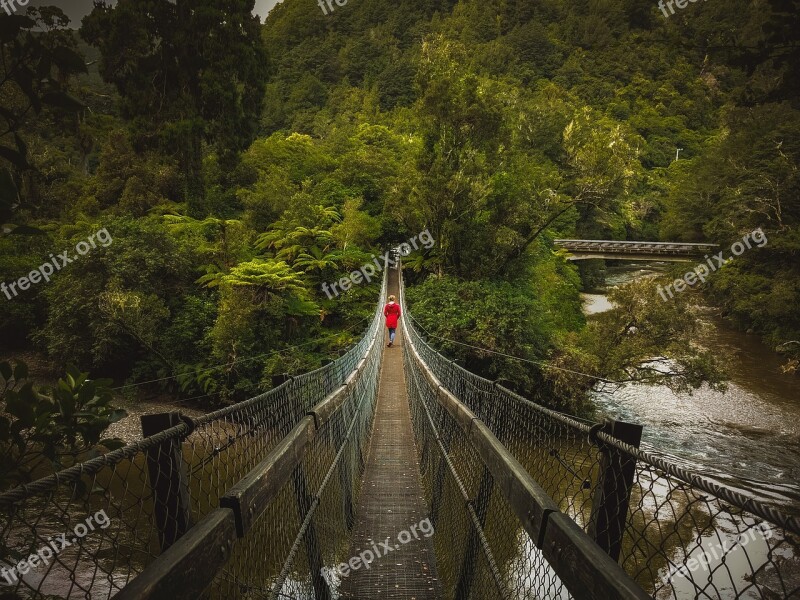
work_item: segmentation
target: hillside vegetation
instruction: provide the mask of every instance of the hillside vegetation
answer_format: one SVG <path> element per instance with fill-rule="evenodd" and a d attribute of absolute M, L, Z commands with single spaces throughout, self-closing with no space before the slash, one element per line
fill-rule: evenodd
<path fill-rule="evenodd" d="M 166 395 L 206 406 L 237 401 L 269 387 L 272 374 L 312 370 L 359 338 L 375 305 L 377 281 L 332 297 L 321 289 L 426 229 L 436 242 L 405 257 L 409 301 L 415 318 L 436 346 L 488 377 L 512 380 L 520 391 L 549 405 L 583 415 L 591 410 L 586 394 L 599 379 L 663 381 L 680 390 L 725 380 L 717 353 L 698 347 L 699 325 L 687 306 L 699 299 L 686 293 L 664 303 L 650 281 L 616 291 L 617 309 L 586 322 L 578 293 L 597 275 L 590 267 L 579 271 L 552 248 L 555 237 L 704 241 L 727 247 L 759 226 L 769 240 L 711 276 L 702 291 L 737 326 L 754 332 L 785 353 L 791 370 L 800 352 L 800 208 L 800 12 L 795 1 L 696 2 L 666 18 L 655 3 L 636 0 L 397 0 L 351 0 L 326 16 L 313 0 L 285 0 L 261 23 L 251 15 L 253 0 L 119 0 L 114 7 L 99 4 L 74 33 L 57 8 L 28 10 L 29 17 L 0 15 L 3 66 L 0 124 L 0 222 L 8 223 L 0 240 L 0 281 L 13 282 L 103 228 L 114 242 L 94 248 L 47 281 L 0 300 L 0 348 L 9 356 L 37 353 L 61 370 L 67 363 L 126 384 L 157 380 L 127 393 Z M 642 361 L 661 356 L 671 369 Z"/>

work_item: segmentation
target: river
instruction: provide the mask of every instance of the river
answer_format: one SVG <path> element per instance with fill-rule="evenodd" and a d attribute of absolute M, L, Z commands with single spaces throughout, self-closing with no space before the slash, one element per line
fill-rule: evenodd
<path fill-rule="evenodd" d="M 709 307 L 697 307 L 700 318 L 710 324 L 709 333 L 699 342 L 709 349 L 727 349 L 731 357 L 729 386 L 726 392 L 715 391 L 705 386 L 689 394 L 674 394 L 667 386 L 627 384 L 614 391 L 595 393 L 595 400 L 603 415 L 644 425 L 643 447 L 674 459 L 678 463 L 774 504 L 779 504 L 788 512 L 800 514 L 800 384 L 797 377 L 781 373 L 782 358 L 755 337 L 732 329 Z M 658 263 L 637 263 L 607 267 L 606 290 L 666 270 L 666 266 Z M 589 316 L 612 308 L 602 289 L 599 293 L 584 294 L 584 312 Z"/>

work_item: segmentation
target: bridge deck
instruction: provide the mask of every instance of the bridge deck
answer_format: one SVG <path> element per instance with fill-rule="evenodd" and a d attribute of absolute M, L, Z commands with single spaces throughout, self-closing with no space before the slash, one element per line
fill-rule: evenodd
<path fill-rule="evenodd" d="M 366 569 L 362 566 L 344 578 L 340 591 L 342 597 L 363 600 L 375 598 L 434 599 L 439 596 L 432 540 L 416 527 L 418 539 L 412 535 L 407 543 L 401 544 L 408 536 L 400 532 L 409 532 L 428 516 L 418 472 L 417 459 L 403 372 L 402 346 L 403 332 L 398 328 L 394 348 L 384 347 L 384 353 L 372 440 L 366 465 L 361 495 L 356 510 L 356 522 L 350 556 L 355 557 L 376 545 L 381 555 Z M 389 274 L 388 289 L 390 294 L 398 295 L 398 272 L 393 268 Z M 392 551 L 385 554 L 381 544 L 388 539 Z"/>
<path fill-rule="evenodd" d="M 684 262 L 696 260 L 701 256 L 718 248 L 717 244 L 703 243 L 663 242 L 592 240 L 555 239 L 553 244 L 569 253 L 568 260 L 605 259 L 619 259 L 641 261 L 649 261 L 654 260 L 672 262 Z"/>

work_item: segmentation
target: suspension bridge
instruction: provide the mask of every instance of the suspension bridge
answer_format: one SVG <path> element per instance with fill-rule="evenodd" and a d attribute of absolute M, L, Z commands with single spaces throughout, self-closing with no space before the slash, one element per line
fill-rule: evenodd
<path fill-rule="evenodd" d="M 376 309 L 367 331 L 347 353 L 311 372 L 278 378 L 272 390 L 241 403 L 193 419 L 174 412 L 142 417 L 144 439 L 0 495 L 3 598 L 231 599 L 440 598 L 445 599 L 800 598 L 800 519 L 684 468 L 641 446 L 641 426 L 617 421 L 591 423 L 539 406 L 500 384 L 474 375 L 444 356 L 425 340 L 404 303 L 400 269 L 387 269 Z M 397 294 L 404 309 L 395 347 L 386 347 L 381 309 L 388 293 Z M 103 513 L 105 526 L 86 531 L 87 518 Z M 56 536 L 69 543 L 55 552 Z"/>
<path fill-rule="evenodd" d="M 658 242 L 630 241 L 594 240 L 555 239 L 554 245 L 568 253 L 568 260 L 572 261 L 592 259 L 620 259 L 640 261 L 650 261 L 654 260 L 670 262 L 683 262 L 695 260 L 711 253 L 718 248 L 718 244 L 702 243 Z"/>

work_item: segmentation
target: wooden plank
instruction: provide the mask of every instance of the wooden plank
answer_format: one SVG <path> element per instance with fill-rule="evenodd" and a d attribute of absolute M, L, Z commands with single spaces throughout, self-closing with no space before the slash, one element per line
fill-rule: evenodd
<path fill-rule="evenodd" d="M 346 378 L 344 386 L 352 386 L 357 380 L 361 373 L 363 368 L 366 363 L 366 358 L 362 358 L 360 362 L 357 365 L 355 370 Z"/>
<path fill-rule="evenodd" d="M 443 387 L 441 383 L 433 372 L 421 359 L 409 336 L 405 339 L 404 343 L 409 345 L 412 350 L 412 357 L 420 366 L 423 374 L 431 388 L 438 394 L 438 390 Z"/>
<path fill-rule="evenodd" d="M 229 509 L 216 509 L 191 529 L 113 597 L 118 600 L 164 600 L 197 600 L 211 584 L 219 571 L 230 559 L 233 545 L 237 537 L 234 513 Z"/>
<path fill-rule="evenodd" d="M 181 448 L 183 439 L 168 439 L 146 451 L 148 476 L 154 499 L 154 516 L 159 535 L 161 549 L 166 550 L 180 538 L 191 527 L 190 498 L 188 475 Z M 147 438 L 181 423 L 180 413 L 175 412 L 142 415 L 140 419 L 143 437 Z"/>
<path fill-rule="evenodd" d="M 582 600 L 653 600 L 627 573 L 598 546 L 594 543 L 576 523 L 562 513 L 550 513 L 547 519 L 542 550 L 543 556 L 575 598 Z"/>
<path fill-rule="evenodd" d="M 271 501 L 289 479 L 295 468 L 301 461 L 308 444 L 316 434 L 316 429 L 313 416 L 307 415 L 298 424 L 275 448 L 265 459 L 238 482 L 220 499 L 220 506 L 231 509 L 235 516 L 238 535 L 242 537 L 251 527 L 253 522 L 261 516 Z"/>
<path fill-rule="evenodd" d="M 308 444 L 319 430 L 341 406 L 347 397 L 348 388 L 352 386 L 363 373 L 367 358 L 375 343 L 374 338 L 361 360 L 342 386 L 315 405 L 312 409 L 276 447 L 265 459 L 238 482 L 220 500 L 220 505 L 232 509 L 236 518 L 237 530 L 242 537 L 251 527 L 253 522 L 261 516 L 271 501 L 287 481 L 296 467 L 302 459 Z"/>

